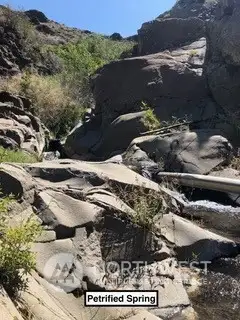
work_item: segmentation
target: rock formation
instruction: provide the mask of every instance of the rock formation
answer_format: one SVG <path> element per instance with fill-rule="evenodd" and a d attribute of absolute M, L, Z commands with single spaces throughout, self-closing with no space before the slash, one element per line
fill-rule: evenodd
<path fill-rule="evenodd" d="M 40 120 L 31 113 L 31 102 L 27 99 L 23 97 L 17 96 L 12 95 L 7 92 L 1 91 L 0 94 L 0 146 L 5 148 L 16 149 L 21 149 L 31 153 L 35 153 L 38 157 L 41 155 L 45 146 L 45 135 L 47 132 L 46 128 L 41 124 Z"/>
<path fill-rule="evenodd" d="M 160 15 L 156 20 L 143 24 L 138 33 L 137 49 L 133 56 L 109 63 L 101 68 L 92 76 L 91 83 L 95 104 L 86 117 L 68 135 L 63 143 L 59 140 L 53 140 L 50 144 L 51 155 L 46 156 L 43 162 L 23 164 L 0 163 L 0 186 L 3 196 L 14 196 L 15 202 L 9 210 L 10 225 L 16 225 L 32 218 L 41 224 L 43 231 L 30 249 L 36 253 L 36 267 L 29 277 L 27 290 L 19 290 L 20 300 L 10 299 L 7 288 L 2 288 L 0 279 L 0 312 L 6 320 L 21 319 L 27 315 L 34 319 L 98 320 L 136 319 L 155 320 L 198 319 L 190 301 L 189 288 L 203 275 L 198 264 L 225 258 L 230 262 L 240 253 L 239 238 L 240 209 L 239 190 L 239 171 L 228 167 L 237 152 L 240 92 L 239 69 L 240 60 L 239 49 L 240 8 L 238 0 L 179 0 L 171 10 Z M 34 114 L 34 108 L 27 98 L 0 91 L 0 146 L 14 150 L 18 149 L 41 156 L 49 133 Z M 144 308 L 85 308 L 84 303 L 84 291 L 89 290 L 116 290 L 157 290 L 159 295 L 158 307 Z M 0 47 L 0 73 L 3 77 L 21 72 L 25 66 L 33 65 L 38 70 L 43 70 L 45 65 L 39 67 L 25 54 L 18 34 L 9 27 L 1 27 L 2 39 Z M 44 14 L 36 10 L 28 10 L 25 14 L 46 44 L 59 44 L 77 40 L 86 32 L 69 28 L 49 20 Z M 63 281 L 52 277 L 59 257 L 63 254 L 70 258 L 71 267 Z M 118 270 L 106 268 L 112 263 L 130 262 L 131 272 L 127 275 Z M 217 191 L 218 203 L 209 202 L 210 190 Z M 115 33 L 110 38 L 117 41 L 122 39 L 121 34 Z M 234 309 L 240 312 L 239 302 L 234 299 Z M 197 188 L 202 197 L 193 199 Z M 180 260 L 188 264 L 186 268 L 178 265 Z M 62 159 L 57 159 L 56 151 L 60 151 Z M 138 269 L 133 263 L 144 262 Z M 197 263 L 194 268 L 188 268 L 191 262 Z M 157 126 L 152 129 L 152 120 Z M 221 286 L 221 294 L 226 295 Z M 52 161 L 45 160 L 52 157 Z"/>

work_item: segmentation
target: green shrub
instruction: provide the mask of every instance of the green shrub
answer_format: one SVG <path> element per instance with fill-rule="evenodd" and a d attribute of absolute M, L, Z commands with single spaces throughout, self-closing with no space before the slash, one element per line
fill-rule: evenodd
<path fill-rule="evenodd" d="M 84 115 L 84 110 L 70 94 L 67 88 L 63 87 L 58 76 L 42 76 L 25 72 L 22 77 L 17 76 L 10 78 L 5 82 L 1 83 L 0 88 L 11 92 L 25 96 L 32 101 L 35 113 L 45 125 L 55 136 L 60 137 L 64 136 L 77 122 Z"/>
<path fill-rule="evenodd" d="M 112 191 L 128 205 L 133 211 L 129 212 L 129 217 L 132 221 L 132 222 L 141 227 L 147 231 L 154 231 L 155 221 L 156 223 L 156 218 L 162 217 L 163 214 L 167 213 L 170 199 L 167 199 L 167 197 L 161 190 L 157 191 L 147 189 L 144 185 L 140 187 L 132 186 L 126 186 L 125 188 L 119 187 L 112 187 Z"/>
<path fill-rule="evenodd" d="M 114 41 L 103 36 L 99 35 L 92 35 L 88 36 L 84 36 L 76 43 L 71 43 L 63 45 L 53 46 L 49 47 L 48 49 L 56 54 L 62 61 L 64 66 L 64 70 L 61 75 L 61 78 L 63 86 L 67 87 L 74 97 L 85 107 L 89 107 L 92 102 L 92 98 L 89 83 L 90 76 L 99 68 L 108 63 L 114 60 L 120 59 L 121 55 L 133 48 L 134 43 L 129 41 Z"/>
<path fill-rule="evenodd" d="M 15 150 L 5 149 L 2 147 L 0 147 L 0 162 L 6 162 L 25 163 L 31 163 L 38 162 L 39 160 L 37 156 L 33 154 L 30 154 L 20 150 Z"/>
<path fill-rule="evenodd" d="M 152 109 L 148 108 L 150 109 L 146 110 L 142 121 L 143 121 L 143 123 L 148 129 L 149 130 L 154 130 L 160 128 L 160 122 L 157 118 Z"/>
<path fill-rule="evenodd" d="M 145 111 L 144 116 L 142 120 L 143 123 L 145 127 L 149 130 L 154 130 L 160 128 L 161 125 L 159 121 L 154 113 L 153 109 L 150 108 L 148 104 L 144 101 L 142 101 L 141 104 L 141 110 L 143 110 Z"/>
<path fill-rule="evenodd" d="M 193 50 L 190 50 L 190 57 L 193 57 L 197 55 L 198 53 L 199 52 L 195 49 L 191 49 Z"/>
<path fill-rule="evenodd" d="M 0 285 L 3 285 L 8 293 L 12 295 L 16 294 L 18 290 L 22 290 L 26 287 L 27 283 L 26 275 L 30 273 L 35 266 L 35 257 L 31 250 L 32 243 L 41 233 L 41 226 L 34 219 L 30 218 L 24 221 L 17 226 L 13 227 L 9 224 L 11 220 L 8 214 L 8 208 L 12 200 L 11 198 L 0 198 Z"/>

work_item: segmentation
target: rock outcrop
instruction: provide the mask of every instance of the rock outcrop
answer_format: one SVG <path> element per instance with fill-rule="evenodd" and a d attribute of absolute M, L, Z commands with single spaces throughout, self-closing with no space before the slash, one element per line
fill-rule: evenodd
<path fill-rule="evenodd" d="M 47 131 L 41 123 L 40 120 L 31 113 L 31 102 L 23 97 L 13 95 L 7 92 L 2 91 L 0 94 L 0 145 L 5 148 L 16 149 L 21 149 L 27 151 L 31 153 L 35 153 L 38 157 L 41 155 L 45 145 L 45 134 Z"/>
<path fill-rule="evenodd" d="M 225 111 L 232 120 L 233 121 L 239 118 L 239 112 L 240 108 L 239 101 L 240 75 L 239 70 L 240 62 L 239 47 L 240 49 L 239 33 L 240 3 L 236 1 L 230 12 L 216 19 L 208 25 L 207 40 L 208 38 L 208 47 L 206 59 L 206 74 L 211 91 L 214 99 Z"/>
<path fill-rule="evenodd" d="M 204 20 L 208 20 L 215 16 L 216 12 L 216 9 L 221 6 L 221 3 L 225 0 L 178 0 L 174 6 L 169 11 L 165 12 L 158 17 L 159 18 L 179 18 L 186 19 L 190 17 L 195 17 Z M 229 0 L 229 2 L 234 2 L 230 0 Z"/>
<path fill-rule="evenodd" d="M 205 52 L 205 40 L 201 39 L 192 45 L 182 47 L 181 49 L 139 57 L 126 59 L 111 63 L 99 70 L 92 80 L 92 87 L 96 103 L 94 114 L 89 121 L 78 127 L 70 133 L 66 140 L 65 148 L 67 155 L 71 157 L 75 155 L 83 159 L 84 153 L 89 155 L 87 159 L 105 158 L 116 152 L 121 152 L 125 150 L 130 142 L 142 132 L 148 130 L 139 121 L 144 112 L 140 113 L 142 109 L 142 102 L 146 103 L 148 107 L 152 108 L 160 121 L 172 122 L 172 117 L 183 119 L 186 115 L 189 121 L 202 122 L 203 127 L 209 125 L 214 128 L 217 119 L 214 114 L 221 116 L 221 111 L 210 98 L 205 77 L 202 73 L 202 64 Z M 192 48 L 197 51 L 192 54 Z M 123 138 L 118 140 L 119 135 Z M 215 121 L 211 122 L 214 116 Z"/>
<path fill-rule="evenodd" d="M 5 163 L 0 173 L 0 179 L 5 178 L 7 187 L 13 181 L 21 194 L 18 201 L 30 205 L 26 211 L 18 210 L 18 215 L 29 217 L 31 205 L 35 216 L 42 224 L 44 230 L 31 249 L 37 253 L 36 271 L 29 276 L 29 285 L 26 291 L 20 292 L 21 301 L 20 310 L 30 309 L 35 318 L 41 315 L 44 319 L 64 317 L 64 319 L 85 319 L 90 320 L 93 315 L 84 305 L 83 290 L 157 290 L 159 294 L 159 306 L 139 311 L 135 307 L 122 310 L 103 308 L 97 319 L 116 319 L 116 314 L 122 314 L 127 319 L 137 319 L 142 315 L 147 319 L 166 319 L 170 316 L 185 318 L 186 313 L 194 319 L 195 315 L 184 285 L 185 272 L 178 264 L 178 259 L 193 260 L 193 253 L 205 261 L 224 256 L 235 256 L 239 249 L 235 242 L 205 230 L 189 221 L 169 212 L 173 206 L 174 201 L 169 198 L 172 192 L 162 185 L 157 184 L 132 171 L 123 165 L 109 161 L 98 163 L 68 160 L 59 160 L 48 162 L 23 165 L 23 168 Z M 136 212 L 127 201 L 127 192 L 134 192 L 139 193 L 143 188 L 149 192 L 148 196 L 156 192 L 159 199 L 164 199 L 160 212 L 156 214 L 152 231 L 145 229 L 130 219 Z M 114 272 L 108 266 L 114 262 L 120 264 L 125 261 L 132 262 L 132 272 L 125 276 L 122 282 L 121 268 Z M 74 267 L 72 274 L 71 269 L 62 282 L 61 276 L 52 277 L 56 263 L 60 267 L 64 261 Z M 0 297 L 6 301 L 4 312 L 17 313 L 4 291 Z M 138 267 L 134 266 L 134 261 L 140 263 Z M 141 261 L 148 261 L 141 266 Z M 135 201 L 143 201 L 142 197 Z M 4 193 L 9 193 L 5 187 Z M 123 193 L 119 192 L 122 187 Z"/>
<path fill-rule="evenodd" d="M 32 217 L 41 224 L 43 231 L 30 249 L 36 253 L 36 268 L 29 277 L 29 286 L 27 290 L 19 292 L 21 299 L 16 309 L 4 290 L 0 288 L 0 312 L 7 319 L 21 318 L 21 311 L 30 309 L 33 319 L 60 319 L 73 320 L 84 319 L 114 320 L 122 318 L 131 320 L 180 319 L 184 320 L 197 319 L 186 289 L 192 283 L 184 281 L 192 277 L 196 280 L 197 265 L 221 258 L 231 258 L 239 255 L 240 249 L 236 239 L 239 235 L 239 194 L 232 194 L 232 189 L 226 189 L 226 198 L 232 201 L 237 208 L 215 205 L 210 202 L 193 201 L 187 190 L 178 188 L 167 178 L 179 176 L 180 184 L 194 192 L 194 187 L 215 190 L 213 178 L 199 175 L 230 176 L 239 180 L 239 172 L 232 169 L 219 169 L 231 162 L 234 151 L 231 134 L 234 130 L 233 121 L 228 114 L 233 114 L 237 122 L 239 117 L 239 68 L 240 64 L 238 26 L 240 15 L 239 0 L 200 0 L 179 0 L 170 12 L 163 14 L 152 22 L 144 24 L 138 34 L 138 55 L 110 63 L 100 68 L 92 78 L 91 85 L 96 104 L 85 118 L 68 134 L 63 147 L 60 141 L 53 140 L 43 162 L 30 164 L 0 164 L 0 185 L 3 196 L 13 194 L 16 200 L 9 212 L 11 219 L 10 225 L 17 225 Z M 0 91 L 0 147 L 18 149 L 41 155 L 45 144 L 45 128 L 35 116 L 29 100 Z M 126 308 L 85 308 L 83 293 L 88 290 L 158 290 L 158 306 L 146 309 Z M 33 62 L 23 52 L 21 39 L 3 24 L 1 29 L 3 44 L 0 48 L 0 75 L 16 74 Z M 78 40 L 86 32 L 69 28 L 51 21 L 42 13 L 36 10 L 24 12 L 45 44 L 60 44 Z M 150 130 L 148 120 L 149 114 L 160 121 L 158 130 Z M 129 263 L 131 273 L 122 273 L 122 263 Z M 70 158 L 58 160 L 56 150 Z M 110 38 L 119 41 L 122 35 L 115 33 Z M 195 185 L 193 177 L 184 173 L 195 174 Z M 181 176 L 189 181 L 183 184 Z M 178 264 L 183 260 L 187 267 Z M 61 270 L 59 278 L 56 269 Z"/>
<path fill-rule="evenodd" d="M 205 0 L 201 1 L 189 0 L 179 0 L 173 7 L 172 9 L 162 14 L 156 19 L 150 22 L 144 23 L 138 31 L 138 40 L 139 44 L 138 51 L 140 55 L 155 53 L 168 49 L 177 48 L 195 41 L 202 37 L 206 37 L 206 22 L 215 17 L 221 10 L 221 0 Z"/>
<path fill-rule="evenodd" d="M 187 44 L 195 41 L 205 35 L 205 24 L 203 20 L 196 18 L 189 18 L 184 19 L 174 18 L 168 18 L 164 19 L 156 20 L 143 24 L 142 28 L 138 31 L 139 39 L 139 54 L 143 55 L 155 53 L 163 51 L 167 49 L 177 48 Z"/>
<path fill-rule="evenodd" d="M 232 155 L 232 146 L 225 138 L 217 134 L 217 132 L 213 130 L 197 130 L 193 132 L 184 132 L 173 134 L 168 137 L 155 136 L 141 137 L 134 140 L 133 141 L 124 155 L 124 162 L 128 164 L 137 165 L 135 164 L 142 161 L 142 156 L 139 152 L 139 149 L 146 154 L 149 158 L 157 163 L 161 163 L 162 169 L 163 171 L 172 172 L 180 172 L 200 174 L 206 174 L 210 172 L 215 168 L 222 164 L 227 164 L 231 161 Z"/>
<path fill-rule="evenodd" d="M 131 112 L 140 110 L 142 106 L 142 100 L 155 109 L 156 113 L 162 121 L 170 120 L 172 115 L 178 116 L 177 110 L 181 108 L 181 114 L 189 114 L 189 117 L 194 116 L 188 109 L 196 110 L 199 105 L 200 113 L 204 112 L 201 108 L 201 102 L 206 100 L 208 93 L 204 77 L 189 65 L 176 60 L 169 55 L 160 53 L 152 55 L 127 59 L 108 64 L 98 71 L 93 80 L 93 92 L 96 102 L 95 113 L 103 116 L 103 125 L 109 123 L 121 115 Z M 200 121 L 200 115 L 194 117 Z"/>

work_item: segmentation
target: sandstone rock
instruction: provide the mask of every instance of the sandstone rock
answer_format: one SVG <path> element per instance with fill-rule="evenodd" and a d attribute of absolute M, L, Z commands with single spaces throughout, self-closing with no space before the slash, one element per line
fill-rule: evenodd
<path fill-rule="evenodd" d="M 76 307 L 78 300 L 74 297 L 69 295 L 64 292 L 60 292 L 55 289 L 48 284 L 46 280 L 40 277 L 33 271 L 33 275 L 29 276 L 29 285 L 26 291 L 21 292 L 21 301 L 24 310 L 24 307 L 28 309 L 33 317 L 33 319 L 40 319 L 45 320 L 50 319 L 57 320 L 62 319 L 71 320 L 80 318 L 84 320 L 88 320 L 89 319 L 84 317 L 84 313 L 83 307 L 79 304 L 78 308 Z"/>
<path fill-rule="evenodd" d="M 89 189 L 86 194 L 86 199 L 90 202 L 105 208 L 110 211 L 112 210 L 123 213 L 130 213 L 134 211 L 123 201 L 118 197 L 112 193 L 108 191 L 103 189 L 93 188 L 94 189 Z"/>
<path fill-rule="evenodd" d="M 133 150 L 137 147 L 143 151 L 152 159 L 156 162 L 163 162 L 165 171 L 174 171 L 179 172 L 204 174 L 209 172 L 221 163 L 227 163 L 231 158 L 232 147 L 228 140 L 219 135 L 217 131 L 211 130 L 197 130 L 193 132 L 185 132 L 173 134 L 168 137 L 155 136 L 141 137 L 133 140 L 128 150 L 124 156 L 126 162 L 127 161 L 129 152 L 130 158 L 134 159 L 134 154 Z"/>
<path fill-rule="evenodd" d="M 180 307 L 184 308 L 189 306 L 190 302 L 187 294 L 183 286 L 180 274 L 176 267 L 176 261 L 173 259 L 167 259 L 161 262 L 154 262 L 153 264 L 142 266 L 140 265 L 139 269 L 136 273 L 132 272 L 130 277 L 126 284 L 121 285 L 119 289 L 124 290 L 158 290 L 159 296 L 158 307 L 149 307 L 149 312 L 150 312 L 159 317 L 166 318 L 166 312 L 168 308 L 174 309 L 178 309 Z"/>
<path fill-rule="evenodd" d="M 46 243 L 35 243 L 32 247 L 32 252 L 37 252 L 36 263 L 36 270 L 39 274 L 41 276 L 50 283 L 55 286 L 57 290 L 61 289 L 66 292 L 70 292 L 77 288 L 77 287 L 81 288 L 81 280 L 76 277 L 75 273 L 71 274 L 70 268 L 73 263 L 75 252 L 72 241 L 69 239 L 65 239 L 63 240 L 58 240 Z M 66 262 L 69 266 L 69 270 L 65 270 L 64 277 L 67 281 L 62 281 L 62 278 L 58 275 L 60 281 L 56 282 L 57 276 L 56 274 L 54 278 L 54 272 L 56 272 L 58 264 L 63 263 L 62 268 Z M 69 261 L 61 260 L 61 256 L 67 254 L 67 258 L 73 261 Z M 77 285 L 72 287 L 70 282 L 70 286 L 68 280 L 69 282 L 70 277 L 73 277 L 73 282 Z"/>
<path fill-rule="evenodd" d="M 185 219 L 173 214 L 167 214 L 169 215 L 164 215 L 162 220 L 160 221 L 159 226 L 162 236 L 172 243 L 176 245 L 175 249 L 177 253 L 178 257 L 181 261 L 186 261 L 189 259 L 194 259 L 198 261 L 210 261 L 216 258 L 224 256 L 230 256 L 237 255 L 239 249 L 236 243 L 228 239 L 203 229 L 191 222 Z"/>
<path fill-rule="evenodd" d="M 102 219 L 96 227 L 99 232 L 100 229 L 101 235 L 100 242 L 103 259 L 108 262 L 115 261 L 122 261 L 151 260 L 155 253 L 160 251 L 163 247 L 163 243 L 158 239 L 150 232 L 141 227 L 130 222 L 129 219 L 125 219 L 112 214 L 108 214 Z"/>

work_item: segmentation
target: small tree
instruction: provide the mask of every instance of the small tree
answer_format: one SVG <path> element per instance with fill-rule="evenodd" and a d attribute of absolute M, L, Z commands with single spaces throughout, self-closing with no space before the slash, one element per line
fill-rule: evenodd
<path fill-rule="evenodd" d="M 10 218 L 8 214 L 8 209 L 13 199 L 10 197 L 0 198 L 0 285 L 4 286 L 7 292 L 11 295 L 15 295 L 20 289 L 24 289 L 27 284 L 26 274 L 27 276 L 35 266 L 35 256 L 31 249 L 32 242 L 41 234 L 41 227 L 38 222 L 31 217 L 16 226 L 12 227 L 10 224 Z"/>

